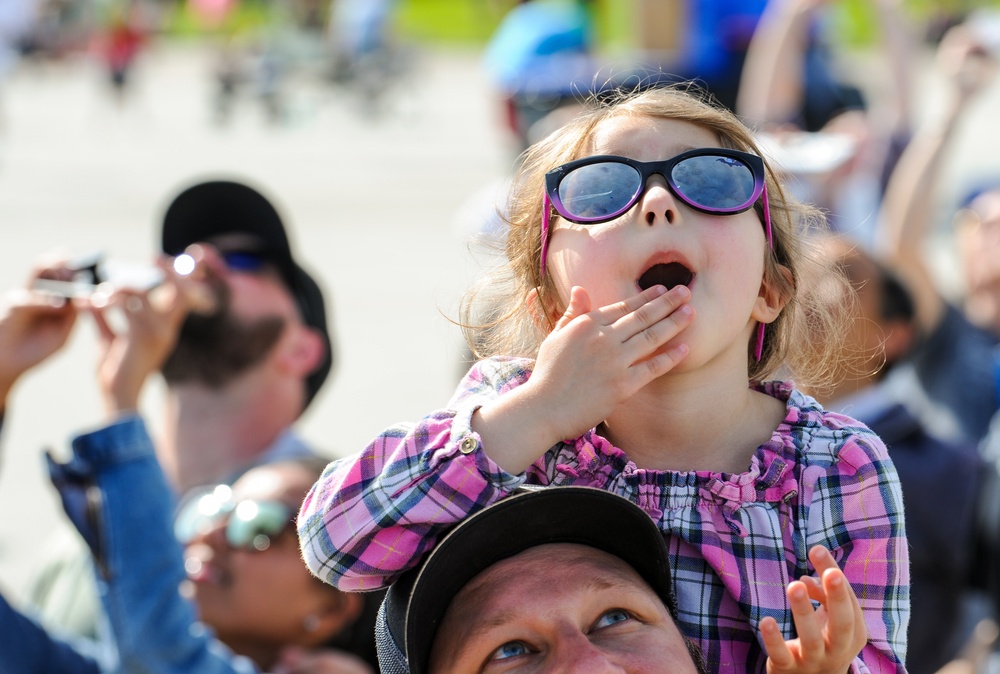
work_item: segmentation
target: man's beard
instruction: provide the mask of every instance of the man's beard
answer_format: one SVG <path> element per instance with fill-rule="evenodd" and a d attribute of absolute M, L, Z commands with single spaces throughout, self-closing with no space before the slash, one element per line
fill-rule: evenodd
<path fill-rule="evenodd" d="M 276 315 L 250 320 L 241 319 L 232 313 L 230 288 L 223 281 L 211 283 L 218 299 L 218 309 L 210 315 L 190 313 L 182 325 L 175 348 L 163 364 L 161 370 L 167 384 L 198 383 L 216 389 L 222 388 L 262 361 L 280 338 L 286 323 L 285 318 Z"/>

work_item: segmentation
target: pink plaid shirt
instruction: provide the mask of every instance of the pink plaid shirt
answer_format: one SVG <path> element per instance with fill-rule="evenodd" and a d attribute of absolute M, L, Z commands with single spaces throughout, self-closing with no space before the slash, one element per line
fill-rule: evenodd
<path fill-rule="evenodd" d="M 793 618 L 784 592 L 789 582 L 814 572 L 806 556 L 812 545 L 830 548 L 859 597 L 870 639 L 851 669 L 860 672 L 904 672 L 909 603 L 908 559 L 900 484 L 882 441 L 860 422 L 822 409 L 813 399 L 778 381 L 760 385 L 760 390 L 786 402 L 787 415 L 768 442 L 758 448 L 745 474 L 643 470 L 594 431 L 556 445 L 522 475 L 507 474 L 487 457 L 470 425 L 475 408 L 528 380 L 532 360 L 496 357 L 479 363 L 468 373 L 448 407 L 414 424 L 400 424 L 385 431 L 359 454 L 333 462 L 305 499 L 298 523 L 303 556 L 314 574 L 345 591 L 364 591 L 384 587 L 420 561 L 452 524 L 508 495 L 521 484 L 593 486 L 617 493 L 642 507 L 658 524 L 668 541 L 681 631 L 700 644 L 711 672 L 764 672 L 766 656 L 759 640 L 759 622 L 766 616 L 774 616 L 787 639 L 794 636 Z"/>

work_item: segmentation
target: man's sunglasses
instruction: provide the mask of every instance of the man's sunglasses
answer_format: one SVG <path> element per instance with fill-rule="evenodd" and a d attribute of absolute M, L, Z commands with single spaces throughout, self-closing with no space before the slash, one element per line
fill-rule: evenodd
<path fill-rule="evenodd" d="M 705 213 L 721 215 L 737 214 L 749 209 L 763 196 L 764 225 L 769 246 L 773 246 L 763 160 L 758 156 L 739 151 L 719 148 L 703 148 L 685 152 L 663 161 L 643 162 L 615 155 L 599 155 L 572 161 L 546 173 L 542 231 L 541 270 L 544 277 L 552 207 L 563 218 L 574 223 L 587 225 L 605 222 L 621 216 L 635 205 L 645 191 L 648 178 L 655 174 L 663 176 L 672 193 L 688 206 Z"/>
<path fill-rule="evenodd" d="M 289 530 L 294 523 L 294 510 L 285 503 L 268 500 L 233 500 L 231 489 L 225 485 L 219 485 L 209 492 L 190 499 L 179 509 L 175 522 L 175 535 L 182 544 L 190 543 L 195 537 L 205 534 L 224 523 L 226 541 L 231 548 L 251 551 L 263 551 L 268 549 L 276 539 Z"/>
<path fill-rule="evenodd" d="M 227 268 L 232 271 L 251 273 L 258 273 L 265 269 L 271 262 L 268 256 L 260 252 L 241 250 L 231 250 L 227 251 L 220 251 L 220 255 Z"/>

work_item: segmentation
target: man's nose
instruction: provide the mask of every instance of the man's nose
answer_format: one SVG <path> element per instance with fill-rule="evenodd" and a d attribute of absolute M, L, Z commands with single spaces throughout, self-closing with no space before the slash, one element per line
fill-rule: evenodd
<path fill-rule="evenodd" d="M 595 644 L 583 632 L 577 631 L 572 634 L 564 634 L 557 645 L 556 650 L 555 667 L 547 672 L 553 674 L 619 674 L 625 674 L 626 670 L 617 662 L 613 656 Z"/>

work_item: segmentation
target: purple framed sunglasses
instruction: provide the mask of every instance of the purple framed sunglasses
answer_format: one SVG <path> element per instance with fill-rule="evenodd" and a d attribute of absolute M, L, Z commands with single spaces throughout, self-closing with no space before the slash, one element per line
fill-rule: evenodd
<path fill-rule="evenodd" d="M 762 200 L 764 226 L 769 248 L 774 248 L 765 180 L 764 162 L 760 157 L 740 151 L 721 148 L 702 148 L 688 151 L 662 161 L 643 162 L 615 155 L 597 155 L 569 162 L 546 173 L 541 238 L 541 276 L 545 271 L 552 208 L 564 219 L 574 223 L 588 225 L 610 221 L 629 211 L 639 200 L 645 191 L 648 178 L 655 174 L 663 176 L 673 195 L 695 210 L 714 215 L 730 215 L 748 211 L 758 200 Z M 759 323 L 754 357 L 759 361 L 762 353 L 765 324 Z"/>

